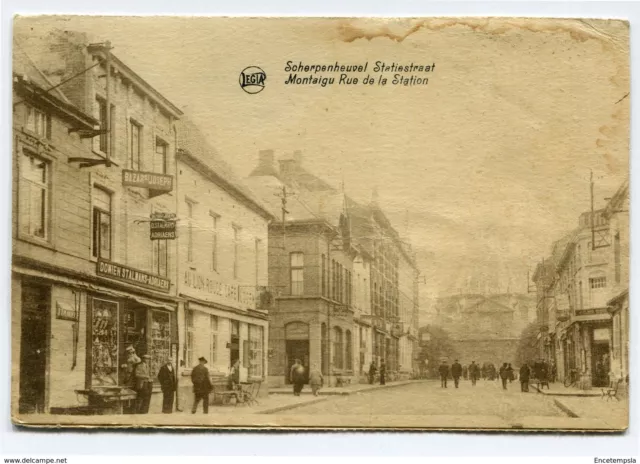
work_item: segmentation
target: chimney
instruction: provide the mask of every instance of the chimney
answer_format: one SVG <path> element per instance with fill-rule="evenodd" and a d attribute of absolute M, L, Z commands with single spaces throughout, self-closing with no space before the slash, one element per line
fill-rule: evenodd
<path fill-rule="evenodd" d="M 259 155 L 258 166 L 251 172 L 250 177 L 265 176 L 273 176 L 277 177 L 277 172 L 274 166 L 274 150 L 270 149 L 265 150 L 260 150 Z"/>

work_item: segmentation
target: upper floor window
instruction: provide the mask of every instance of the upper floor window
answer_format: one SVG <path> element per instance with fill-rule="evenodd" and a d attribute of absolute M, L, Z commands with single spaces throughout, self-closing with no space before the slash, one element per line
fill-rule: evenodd
<path fill-rule="evenodd" d="M 167 240 L 152 240 L 153 254 L 153 272 L 161 276 L 166 277 L 168 274 L 168 249 Z"/>
<path fill-rule="evenodd" d="M 188 222 L 187 227 L 188 227 L 187 234 L 187 258 L 188 262 L 193 262 L 193 225 L 194 203 L 188 200 L 186 201 Z"/>
<path fill-rule="evenodd" d="M 602 276 L 602 277 L 589 278 L 589 284 L 591 289 L 604 288 L 606 288 L 606 276 Z"/>
<path fill-rule="evenodd" d="M 31 132 L 41 137 L 49 139 L 51 135 L 51 120 L 49 114 L 42 111 L 31 106 L 27 105 L 26 108 L 26 115 L 25 128 Z"/>
<path fill-rule="evenodd" d="M 233 275 L 234 279 L 237 279 L 239 275 L 239 246 L 240 232 L 240 228 L 236 226 L 233 226 Z"/>
<path fill-rule="evenodd" d="M 168 144 L 161 139 L 160 138 L 156 138 L 155 156 L 153 166 L 153 172 L 159 173 L 166 174 L 167 170 L 167 154 Z"/>
<path fill-rule="evenodd" d="M 291 295 L 302 295 L 304 290 L 304 254 L 300 252 L 295 252 L 290 254 L 290 268 L 291 276 L 290 274 L 291 286 Z"/>
<path fill-rule="evenodd" d="M 111 194 L 107 191 L 94 185 L 92 198 L 93 202 L 93 256 L 97 258 L 111 259 L 111 227 L 112 205 Z"/>
<path fill-rule="evenodd" d="M 50 168 L 50 164 L 46 160 L 28 152 L 23 152 L 20 165 L 19 202 L 19 209 L 18 219 L 21 233 L 32 236 L 44 239 L 48 239 L 48 220 L 50 196 L 49 182 Z"/>
<path fill-rule="evenodd" d="M 129 162 L 129 168 L 132 170 L 140 170 L 141 166 L 142 136 L 142 126 L 133 120 L 130 120 L 130 139 Z"/>
<path fill-rule="evenodd" d="M 256 287 L 259 285 L 260 281 L 260 269 L 261 255 L 262 241 L 256 237 L 255 242 L 255 283 Z"/>
<path fill-rule="evenodd" d="M 106 153 L 110 148 L 108 145 L 111 140 L 111 155 L 113 155 L 113 138 L 111 134 L 113 134 L 115 119 L 115 107 L 112 103 L 110 106 L 110 115 L 107 114 L 107 107 L 106 100 L 100 97 L 96 97 L 97 109 L 97 117 L 99 121 L 101 133 L 99 137 L 95 139 L 95 142 L 99 151 Z M 107 119 L 109 119 L 109 124 L 107 124 Z"/>

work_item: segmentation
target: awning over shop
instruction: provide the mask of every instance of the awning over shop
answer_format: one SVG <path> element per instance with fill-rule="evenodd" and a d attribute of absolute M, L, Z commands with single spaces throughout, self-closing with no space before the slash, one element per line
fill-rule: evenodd
<path fill-rule="evenodd" d="M 154 300 L 129 292 L 112 289 L 86 282 L 81 280 L 23 267 L 13 266 L 12 270 L 17 273 L 28 276 L 57 282 L 73 287 L 82 289 L 86 291 L 104 294 L 117 298 L 122 298 L 131 299 L 142 305 L 158 309 L 164 309 L 170 311 L 176 311 L 176 305 L 171 304 Z"/>

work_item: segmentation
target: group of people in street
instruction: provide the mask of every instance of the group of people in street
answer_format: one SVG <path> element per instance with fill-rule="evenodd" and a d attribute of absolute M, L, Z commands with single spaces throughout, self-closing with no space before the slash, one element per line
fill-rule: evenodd
<path fill-rule="evenodd" d="M 304 386 L 304 384 L 308 382 L 314 396 L 318 396 L 319 390 L 324 386 L 324 378 L 321 371 L 316 366 L 312 366 L 307 376 L 306 368 L 305 368 L 300 359 L 295 359 L 293 364 L 290 369 L 289 376 L 290 383 L 293 385 L 293 392 L 294 396 L 300 396 Z"/>
<path fill-rule="evenodd" d="M 368 374 L 369 384 L 374 385 L 376 378 L 376 374 L 378 371 L 377 366 L 373 360 L 370 364 Z M 380 385 L 386 385 L 386 365 L 383 360 L 380 365 L 379 374 L 379 379 Z"/>
<path fill-rule="evenodd" d="M 122 366 L 125 371 L 125 385 L 136 392 L 136 398 L 133 405 L 128 410 L 129 413 L 140 414 L 146 414 L 149 412 L 150 402 L 153 389 L 153 381 L 149 364 L 151 357 L 148 353 L 138 357 L 132 344 L 126 348 L 126 363 Z M 173 361 L 170 357 L 160 368 L 157 377 L 160 384 L 163 395 L 163 400 L 162 413 L 172 413 L 174 404 L 175 393 L 177 389 L 177 377 L 173 365 Z"/>
<path fill-rule="evenodd" d="M 455 388 L 459 388 L 459 383 L 461 378 L 470 379 L 472 383 L 472 386 L 475 386 L 480 376 L 480 367 L 473 361 L 469 366 L 462 366 L 457 359 L 453 363 L 450 367 L 446 360 L 442 360 L 441 364 L 439 367 L 438 371 L 441 381 L 441 388 L 447 388 L 447 381 L 450 376 L 453 379 Z"/>

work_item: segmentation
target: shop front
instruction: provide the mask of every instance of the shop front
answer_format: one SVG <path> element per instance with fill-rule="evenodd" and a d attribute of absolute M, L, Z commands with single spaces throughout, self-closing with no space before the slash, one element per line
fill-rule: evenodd
<path fill-rule="evenodd" d="M 19 413 L 72 413 L 81 410 L 88 402 L 87 391 L 107 388 L 113 390 L 125 387 L 126 346 L 133 345 L 138 355 L 149 354 L 151 377 L 155 380 L 159 367 L 169 359 L 176 346 L 176 303 L 169 297 L 151 295 L 98 279 L 81 280 L 70 276 L 14 266 L 12 280 L 12 306 L 18 314 L 13 314 L 14 333 L 19 334 L 20 348 L 15 355 L 13 379 L 17 386 Z M 150 407 L 153 412 L 155 398 Z"/>

